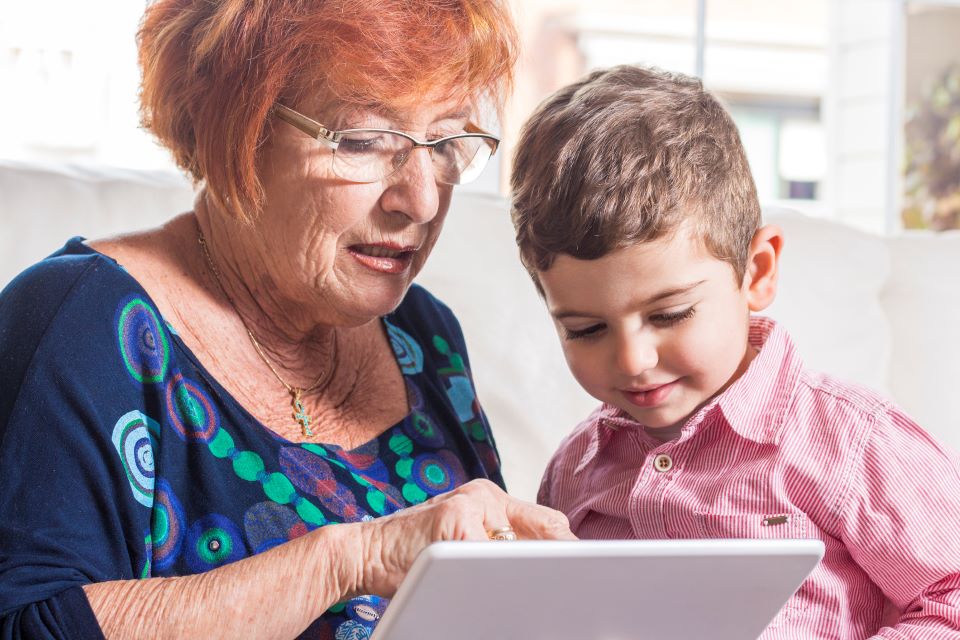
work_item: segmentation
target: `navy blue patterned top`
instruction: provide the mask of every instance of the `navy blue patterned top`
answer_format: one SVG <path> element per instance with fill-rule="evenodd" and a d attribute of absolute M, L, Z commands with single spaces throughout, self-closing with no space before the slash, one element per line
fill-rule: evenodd
<path fill-rule="evenodd" d="M 407 417 L 368 443 L 349 451 L 333 445 L 290 442 L 264 427 L 224 390 L 159 314 L 146 292 L 121 266 L 74 238 L 64 248 L 20 275 L 0 295 L 0 638 L 41 637 L 94 637 L 100 634 L 80 585 L 100 581 L 195 574 L 259 553 L 325 524 L 366 520 L 416 504 L 474 478 L 488 478 L 502 486 L 498 455 L 485 417 L 477 403 L 460 327 L 450 310 L 419 286 L 413 286 L 397 310 L 382 319 L 406 385 L 410 411 Z M 365 595 L 330 609 L 300 637 L 360 640 L 370 635 L 387 601 Z"/>

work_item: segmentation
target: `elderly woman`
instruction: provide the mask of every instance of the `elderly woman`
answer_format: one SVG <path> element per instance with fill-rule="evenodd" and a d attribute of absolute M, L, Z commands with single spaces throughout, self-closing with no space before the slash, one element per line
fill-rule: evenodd
<path fill-rule="evenodd" d="M 477 127 L 483 104 L 497 104 L 510 84 L 516 33 L 500 0 L 221 0 L 159 0 L 148 9 L 139 35 L 144 123 L 203 186 L 194 209 L 158 229 L 91 243 L 76 239 L 17 278 L 0 297 L 0 632 L 3 637 L 367 638 L 418 551 L 434 540 L 571 537 L 563 515 L 509 498 L 503 491 L 494 442 L 475 395 L 459 323 L 443 304 L 412 283 L 440 234 L 453 187 L 474 178 L 496 148 L 497 140 Z"/>

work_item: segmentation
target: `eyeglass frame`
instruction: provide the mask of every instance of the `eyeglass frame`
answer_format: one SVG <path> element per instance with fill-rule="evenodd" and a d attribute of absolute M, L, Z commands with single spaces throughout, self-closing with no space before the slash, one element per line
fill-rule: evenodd
<path fill-rule="evenodd" d="M 495 154 L 499 146 L 500 138 L 468 122 L 464 132 L 428 141 L 422 141 L 402 131 L 380 128 L 355 128 L 339 130 L 332 130 L 320 123 L 280 103 L 275 103 L 271 111 L 280 119 L 316 140 L 335 153 L 344 134 L 363 132 L 378 132 L 398 135 L 412 142 L 411 152 L 419 147 L 428 148 L 432 152 L 440 144 L 451 140 L 465 137 L 482 138 L 491 148 L 489 158 Z M 400 170 L 406 163 L 410 156 L 409 152 L 400 164 L 390 172 L 373 181 L 358 181 L 347 178 L 343 179 L 360 184 L 368 184 L 387 177 Z"/>

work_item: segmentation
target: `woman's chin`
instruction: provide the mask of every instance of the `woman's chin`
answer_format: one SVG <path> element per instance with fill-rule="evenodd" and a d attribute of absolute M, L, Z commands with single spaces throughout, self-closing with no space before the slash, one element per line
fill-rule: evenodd
<path fill-rule="evenodd" d="M 391 313 L 401 304 L 411 283 L 405 280 L 402 284 L 398 282 L 389 287 L 365 288 L 344 300 L 337 306 L 342 314 L 350 318 L 349 324 L 358 326 Z"/>

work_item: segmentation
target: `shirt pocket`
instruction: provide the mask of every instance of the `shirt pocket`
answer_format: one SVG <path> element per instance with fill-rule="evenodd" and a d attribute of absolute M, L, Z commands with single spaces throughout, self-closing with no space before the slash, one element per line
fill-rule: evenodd
<path fill-rule="evenodd" d="M 781 512 L 738 514 L 720 514 L 696 511 L 695 515 L 700 533 L 703 538 L 723 539 L 805 539 L 813 537 L 811 524 L 805 513 L 785 511 Z M 785 604 L 778 614 L 768 625 L 767 629 L 775 629 L 795 620 L 803 614 L 810 601 L 810 594 L 806 592 L 811 589 L 809 577 Z"/>
<path fill-rule="evenodd" d="M 718 514 L 707 512 L 696 512 L 695 515 L 700 536 L 704 538 L 737 539 L 808 539 L 811 535 L 809 518 L 802 512 L 783 511 L 779 512 L 739 514 Z"/>

